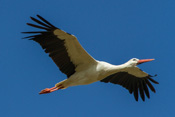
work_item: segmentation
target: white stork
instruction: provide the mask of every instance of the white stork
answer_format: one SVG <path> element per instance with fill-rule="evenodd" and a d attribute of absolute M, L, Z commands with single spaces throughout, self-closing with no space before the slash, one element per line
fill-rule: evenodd
<path fill-rule="evenodd" d="M 148 86 L 154 93 L 155 90 L 150 81 L 158 85 L 158 82 L 152 79 L 152 76 L 144 72 L 137 67 L 137 65 L 154 60 L 155 59 L 146 59 L 140 60 L 136 58 L 132 58 L 127 62 L 121 65 L 113 65 L 106 62 L 96 60 L 86 52 L 80 44 L 75 36 L 68 33 L 54 26 L 38 14 L 37 16 L 40 20 L 31 17 L 32 20 L 41 25 L 41 26 L 29 23 L 27 25 L 37 28 L 46 30 L 44 31 L 23 32 L 23 33 L 36 34 L 31 36 L 25 37 L 35 41 L 39 43 L 46 53 L 49 53 L 49 55 L 58 67 L 59 67 L 60 71 L 67 75 L 67 79 L 64 80 L 58 83 L 52 88 L 46 88 L 39 93 L 42 94 L 49 93 L 61 89 L 65 89 L 71 86 L 85 85 L 99 81 L 107 83 L 109 82 L 111 83 L 118 84 L 128 89 L 130 94 L 134 93 L 135 100 L 138 101 L 139 91 L 141 97 L 144 102 L 145 98 L 145 94 L 149 99 L 150 97 Z"/>

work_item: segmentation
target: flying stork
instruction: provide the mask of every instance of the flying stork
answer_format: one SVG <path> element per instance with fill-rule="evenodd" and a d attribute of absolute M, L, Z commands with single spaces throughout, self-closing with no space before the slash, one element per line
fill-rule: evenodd
<path fill-rule="evenodd" d="M 127 62 L 123 64 L 119 65 L 113 65 L 109 63 L 101 61 L 96 60 L 86 52 L 84 48 L 80 44 L 75 36 L 64 31 L 56 27 L 39 15 L 37 15 L 38 19 L 31 17 L 30 18 L 34 21 L 40 25 L 30 24 L 32 23 L 27 23 L 27 25 L 40 29 L 44 29 L 44 31 L 40 31 L 24 32 L 22 33 L 32 34 L 36 34 L 31 36 L 25 37 L 23 38 L 28 38 L 29 40 L 33 40 L 39 43 L 41 46 L 49 55 L 58 67 L 59 67 L 60 71 L 67 75 L 67 79 L 64 80 L 58 83 L 52 88 L 47 88 L 41 91 L 40 94 L 50 93 L 57 90 L 61 89 L 65 89 L 71 86 L 84 85 L 90 84 L 99 81 L 106 83 L 112 83 L 121 85 L 129 91 L 129 93 L 134 95 L 136 101 L 138 101 L 139 94 L 143 101 L 145 100 L 145 95 L 150 98 L 149 90 L 155 92 L 155 89 L 151 83 L 151 82 L 157 84 L 159 83 L 151 78 L 154 77 L 150 75 L 138 68 L 137 65 L 154 60 L 155 59 L 144 59 L 140 60 L 136 58 L 132 58 Z"/>

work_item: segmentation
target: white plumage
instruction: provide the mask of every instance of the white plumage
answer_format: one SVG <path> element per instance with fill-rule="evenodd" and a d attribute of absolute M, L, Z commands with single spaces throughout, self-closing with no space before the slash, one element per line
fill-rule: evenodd
<path fill-rule="evenodd" d="M 137 65 L 146 62 L 154 60 L 155 59 L 145 59 L 141 60 L 134 58 L 125 63 L 121 65 L 113 65 L 106 62 L 96 60 L 88 54 L 80 44 L 75 36 L 65 32 L 65 31 L 59 29 L 54 26 L 42 17 L 38 15 L 37 16 L 40 20 L 34 19 L 36 18 L 31 17 L 31 19 L 41 25 L 41 26 L 28 23 L 27 24 L 33 27 L 43 29 L 47 31 L 22 32 L 27 33 L 36 34 L 36 35 L 25 37 L 35 41 L 39 43 L 45 51 L 47 53 L 49 53 L 49 55 L 62 72 L 67 75 L 68 79 L 66 79 L 56 84 L 55 87 L 49 88 L 47 88 L 41 91 L 40 94 L 50 93 L 59 89 L 63 89 L 67 88 L 71 86 L 84 85 L 99 81 L 107 83 L 110 82 L 116 84 L 118 84 L 128 89 L 131 94 L 133 93 L 136 100 L 137 102 L 138 100 L 138 96 L 140 91 L 140 95 L 143 101 L 145 100 L 145 93 L 148 98 L 150 98 L 148 86 L 151 90 L 151 91 L 155 92 L 155 90 L 150 81 L 157 84 L 159 83 L 152 79 L 150 75 L 144 72 L 137 67 Z"/>

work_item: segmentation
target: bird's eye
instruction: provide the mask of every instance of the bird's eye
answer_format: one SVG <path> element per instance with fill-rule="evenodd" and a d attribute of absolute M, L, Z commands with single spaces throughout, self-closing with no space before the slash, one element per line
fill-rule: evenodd
<path fill-rule="evenodd" d="M 133 60 L 134 61 L 136 61 L 135 57 Z"/>

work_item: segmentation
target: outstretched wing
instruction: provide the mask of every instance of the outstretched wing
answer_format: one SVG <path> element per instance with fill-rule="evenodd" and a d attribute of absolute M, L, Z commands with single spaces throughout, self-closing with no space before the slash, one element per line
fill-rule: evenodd
<path fill-rule="evenodd" d="M 65 32 L 54 26 L 42 17 L 39 15 L 36 16 L 41 20 L 34 19 L 36 18 L 31 17 L 32 20 L 39 24 L 40 25 L 30 24 L 32 23 L 27 23 L 27 25 L 37 28 L 46 30 L 45 31 L 41 31 L 25 32 L 22 33 L 35 34 L 37 35 L 31 35 L 33 36 L 24 37 L 32 40 L 33 40 L 39 43 L 45 51 L 47 53 L 49 53 L 49 55 L 62 72 L 68 76 L 66 77 L 69 77 L 77 71 L 80 71 L 84 66 L 88 67 L 88 65 L 92 64 L 95 62 L 96 62 L 83 48 L 80 44 L 75 36 Z"/>
<path fill-rule="evenodd" d="M 140 91 L 140 95 L 143 101 L 145 100 L 145 93 L 147 97 L 150 98 L 150 96 L 149 92 L 148 87 L 152 90 L 150 91 L 156 92 L 154 87 L 153 86 L 150 82 L 151 81 L 152 83 L 159 84 L 159 83 L 151 78 L 154 76 L 151 76 L 141 70 L 137 67 L 134 68 L 126 69 L 126 71 L 116 73 L 111 75 L 107 77 L 100 81 L 103 82 L 108 83 L 108 82 L 121 85 L 122 86 L 129 90 L 130 95 L 131 94 L 133 93 L 136 101 L 138 101 L 139 93 Z"/>

